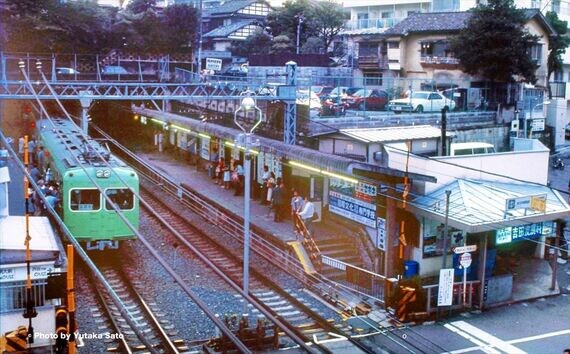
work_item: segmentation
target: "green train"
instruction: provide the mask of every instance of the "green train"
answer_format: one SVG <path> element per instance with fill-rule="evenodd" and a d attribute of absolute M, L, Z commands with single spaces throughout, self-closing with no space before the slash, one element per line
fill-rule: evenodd
<path fill-rule="evenodd" d="M 85 245 L 87 250 L 117 249 L 120 241 L 137 238 L 135 234 L 119 216 L 94 183 L 94 180 L 108 197 L 120 208 L 122 213 L 137 230 L 139 225 L 139 202 L 137 197 L 139 189 L 139 181 L 137 173 L 96 140 L 83 137 L 78 127 L 67 119 L 54 118 L 39 120 L 36 124 L 38 142 L 37 146 L 44 146 L 43 169 L 47 175 L 51 174 L 51 180 L 59 184 L 62 219 L 75 239 Z"/>

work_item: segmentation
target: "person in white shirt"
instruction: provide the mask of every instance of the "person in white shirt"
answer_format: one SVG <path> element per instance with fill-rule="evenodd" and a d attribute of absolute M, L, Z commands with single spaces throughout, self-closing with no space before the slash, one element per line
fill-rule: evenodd
<path fill-rule="evenodd" d="M 303 209 L 299 212 L 297 213 L 300 218 L 302 219 L 308 231 L 311 235 L 313 234 L 312 217 L 315 212 L 314 205 L 311 200 L 307 197 L 305 197 L 304 200 L 304 204 Z"/>

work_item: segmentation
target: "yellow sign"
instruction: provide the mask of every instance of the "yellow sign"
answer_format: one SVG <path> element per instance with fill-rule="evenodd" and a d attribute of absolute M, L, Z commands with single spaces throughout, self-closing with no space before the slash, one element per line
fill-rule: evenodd
<path fill-rule="evenodd" d="M 543 196 L 534 196 L 532 197 L 531 198 L 531 203 L 530 208 L 537 211 L 544 212 L 546 211 L 546 198 Z"/>

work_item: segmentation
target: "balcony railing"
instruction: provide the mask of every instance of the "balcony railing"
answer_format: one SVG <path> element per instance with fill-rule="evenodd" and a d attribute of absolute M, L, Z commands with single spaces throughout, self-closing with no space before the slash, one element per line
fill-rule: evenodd
<path fill-rule="evenodd" d="M 564 82 L 555 81 L 549 83 L 551 92 L 553 98 L 566 98 L 566 89 L 568 85 L 569 87 L 568 83 Z"/>
<path fill-rule="evenodd" d="M 350 20 L 345 23 L 345 30 L 369 29 L 378 28 L 388 28 L 392 27 L 403 20 L 405 18 L 386 18 L 382 19 L 368 19 L 354 20 Z"/>
<path fill-rule="evenodd" d="M 388 61 L 385 56 L 369 55 L 360 55 L 358 58 L 358 67 L 362 69 L 388 69 Z"/>
<path fill-rule="evenodd" d="M 426 56 L 422 56 L 420 59 L 420 63 L 423 64 L 445 65 L 457 65 L 459 64 L 459 60 L 458 58 L 450 57 L 446 57 Z"/>

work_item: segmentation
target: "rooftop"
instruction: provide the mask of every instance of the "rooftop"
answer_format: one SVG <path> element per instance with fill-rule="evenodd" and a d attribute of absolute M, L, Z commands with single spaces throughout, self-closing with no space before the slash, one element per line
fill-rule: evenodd
<path fill-rule="evenodd" d="M 379 142 L 377 143 L 402 141 L 418 139 L 441 138 L 441 129 L 427 125 L 423 125 L 421 126 L 412 126 L 364 129 L 340 129 L 339 131 L 341 134 L 349 136 L 357 140 L 365 142 Z M 448 136 L 453 136 L 453 132 L 448 132 Z"/>

